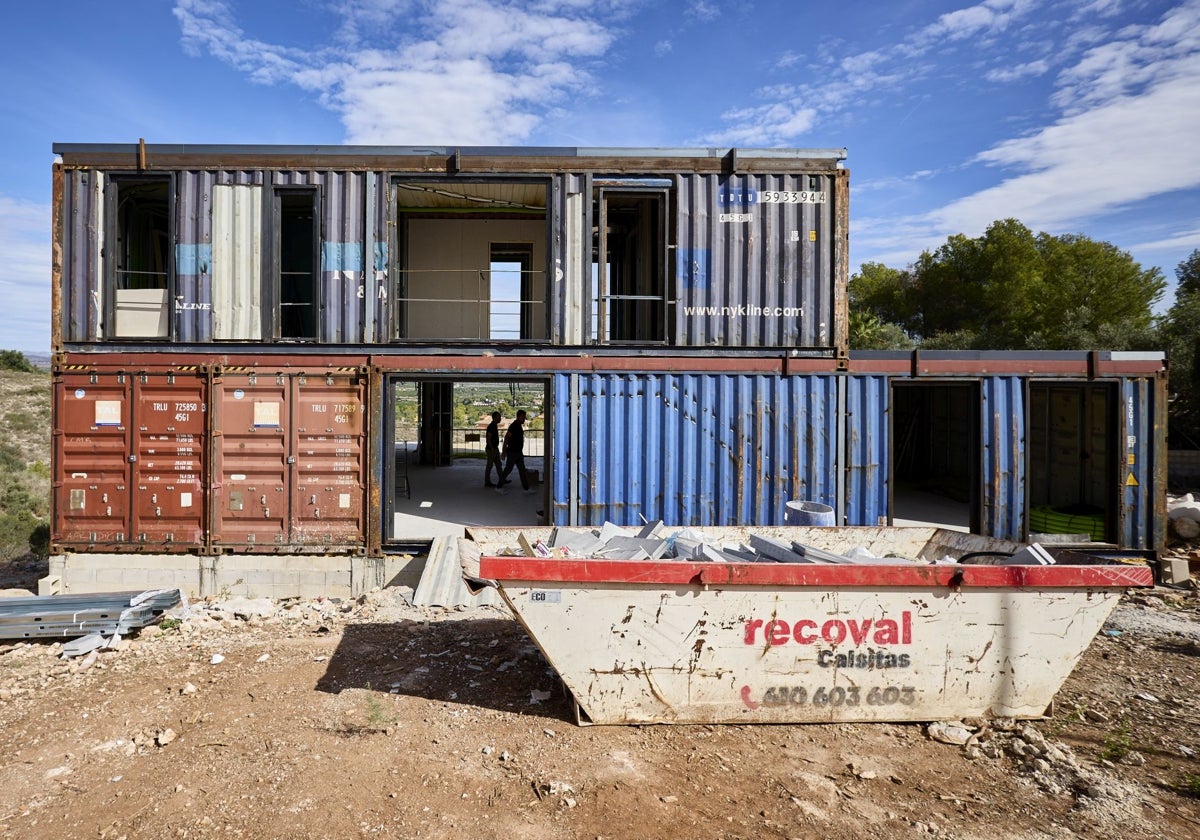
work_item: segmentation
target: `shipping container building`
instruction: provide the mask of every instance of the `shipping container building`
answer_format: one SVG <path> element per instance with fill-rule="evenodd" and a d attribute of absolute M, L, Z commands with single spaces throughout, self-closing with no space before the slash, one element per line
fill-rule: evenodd
<path fill-rule="evenodd" d="M 532 394 L 538 428 L 529 430 L 540 480 L 519 518 L 507 522 L 500 498 L 489 518 L 458 517 L 483 524 L 627 525 L 660 518 L 670 525 L 784 524 L 789 500 L 823 501 L 846 526 L 934 521 L 1006 540 L 1067 528 L 1125 548 L 1158 549 L 1164 537 L 1165 360 L 1156 353 L 850 353 L 847 346 L 849 179 L 844 150 L 155 146 L 55 145 L 53 290 L 54 398 L 52 585 L 79 591 L 177 583 L 201 592 L 224 588 L 271 595 L 345 593 L 397 579 L 415 544 L 440 532 L 412 496 L 413 469 L 443 469 L 480 430 L 455 428 L 462 394 L 499 387 Z M 471 425 L 493 406 L 469 405 Z M 416 409 L 401 422 L 406 394 Z"/>

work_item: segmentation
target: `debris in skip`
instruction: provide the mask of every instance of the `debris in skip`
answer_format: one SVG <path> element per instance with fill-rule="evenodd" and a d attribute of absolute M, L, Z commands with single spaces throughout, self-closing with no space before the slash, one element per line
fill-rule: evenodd
<path fill-rule="evenodd" d="M 524 531 L 516 534 L 516 546 L 507 546 L 494 553 L 499 556 L 521 556 L 543 558 L 586 558 L 635 561 L 662 560 L 682 560 L 703 562 L 889 565 L 904 561 L 955 564 L 963 563 L 994 565 L 1053 565 L 1057 559 L 1039 543 L 1003 550 L 987 550 L 968 552 L 962 557 L 945 556 L 928 560 L 921 560 L 891 551 L 881 556 L 866 545 L 855 545 L 840 553 L 795 540 L 781 539 L 749 531 L 737 540 L 722 539 L 703 530 L 684 527 L 670 533 L 660 520 L 646 524 L 635 532 L 607 522 L 599 529 L 585 530 L 557 527 L 552 528 L 547 539 L 530 539 Z"/>
<path fill-rule="evenodd" d="M 538 529 L 471 533 L 481 543 L 482 557 L 466 574 L 495 586 L 572 693 L 579 723 L 934 721 L 998 717 L 1039 718 L 1127 588 L 1153 586 L 1154 575 L 1144 556 L 1103 545 L 1025 545 L 934 528 L 779 527 L 771 528 L 669 528 L 656 521 L 640 528 Z M 964 733 L 944 727 L 936 731 L 953 740 Z"/>

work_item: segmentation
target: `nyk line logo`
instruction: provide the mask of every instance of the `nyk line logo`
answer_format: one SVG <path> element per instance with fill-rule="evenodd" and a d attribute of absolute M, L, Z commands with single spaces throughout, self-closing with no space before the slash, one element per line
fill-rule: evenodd
<path fill-rule="evenodd" d="M 761 639 L 774 647 L 793 642 L 804 645 L 824 643 L 835 646 L 848 642 L 858 646 L 868 643 L 879 645 L 912 645 L 912 616 L 910 611 L 903 611 L 899 621 L 890 618 L 870 619 L 829 619 L 820 624 L 813 619 L 800 619 L 793 624 L 781 619 L 748 619 L 745 626 L 744 641 L 745 645 L 754 645 Z"/>

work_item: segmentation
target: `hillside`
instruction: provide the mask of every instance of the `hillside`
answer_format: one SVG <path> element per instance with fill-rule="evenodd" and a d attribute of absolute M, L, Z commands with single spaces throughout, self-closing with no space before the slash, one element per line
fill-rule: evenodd
<path fill-rule="evenodd" d="M 50 376 L 47 372 L 30 373 L 0 370 L 0 588 L 16 585 L 29 586 L 31 568 L 43 562 L 43 558 L 30 556 L 30 538 L 40 544 L 43 554 L 48 536 L 50 485 L 50 409 L 51 399 Z"/>

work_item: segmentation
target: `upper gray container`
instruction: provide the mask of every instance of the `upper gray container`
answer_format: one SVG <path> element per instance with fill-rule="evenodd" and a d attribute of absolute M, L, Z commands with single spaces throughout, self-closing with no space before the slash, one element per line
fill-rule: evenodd
<path fill-rule="evenodd" d="M 802 350 L 827 355 L 846 355 L 848 172 L 840 166 L 845 150 L 792 150 L 294 147 L 56 145 L 55 188 L 56 235 L 54 347 L 67 350 L 93 344 L 171 347 L 212 343 L 353 345 L 467 343 L 581 347 L 616 345 Z M 472 329 L 440 338 L 412 327 L 417 295 L 430 296 L 426 250 L 425 287 L 416 295 L 407 287 L 416 231 L 439 219 L 479 236 L 507 217 L 523 221 L 521 240 L 531 239 L 533 287 L 522 292 L 535 321 L 525 337 L 488 335 L 486 315 L 476 315 Z M 293 214 L 298 194 L 312 194 L 312 288 L 302 304 L 314 313 L 315 325 L 300 336 L 282 327 L 290 301 L 280 285 L 281 193 L 289 192 Z M 488 287 L 462 278 L 487 271 L 487 244 L 464 245 L 445 272 L 462 289 Z M 139 258 L 117 257 L 140 234 L 130 231 L 126 197 L 154 204 Z M 503 204 L 507 183 L 540 184 L 538 203 Z M 440 313 L 463 293 L 462 308 L 487 313 L 487 293 L 448 292 Z M 130 185 L 159 184 L 147 200 Z M 412 195 L 428 196 L 426 206 L 413 207 Z"/>

